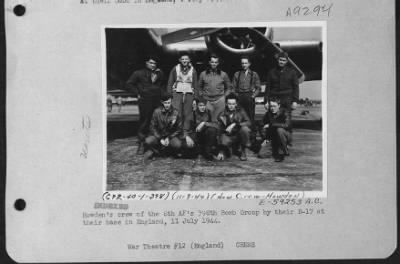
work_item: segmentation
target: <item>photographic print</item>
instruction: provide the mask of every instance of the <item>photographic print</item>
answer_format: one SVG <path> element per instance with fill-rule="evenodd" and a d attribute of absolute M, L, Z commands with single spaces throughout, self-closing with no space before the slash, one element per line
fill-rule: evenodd
<path fill-rule="evenodd" d="M 167 190 L 190 191 L 323 191 L 323 140 L 324 106 L 323 53 L 325 28 L 321 24 L 308 22 L 310 25 L 288 23 L 260 24 L 226 24 L 216 27 L 197 25 L 174 27 L 132 27 L 104 26 L 104 36 L 104 109 L 107 125 L 107 158 L 106 191 L 156 191 Z"/>
<path fill-rule="evenodd" d="M 56 5 L 50 0 L 19 2 L 7 0 L 5 4 L 6 54 L 6 139 L 5 238 L 6 252 L 13 261 L 25 263 L 204 261 L 257 261 L 390 258 L 397 246 L 396 225 L 396 119 L 395 14 L 394 1 L 332 1 L 324 3 L 288 1 L 181 0 L 177 1 L 63 1 Z M 26 14 L 20 17 L 13 12 L 19 5 L 26 8 Z"/>

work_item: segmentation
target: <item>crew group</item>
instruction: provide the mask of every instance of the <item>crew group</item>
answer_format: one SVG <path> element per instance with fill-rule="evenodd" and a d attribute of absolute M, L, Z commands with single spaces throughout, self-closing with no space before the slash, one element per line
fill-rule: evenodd
<path fill-rule="evenodd" d="M 138 131 L 139 144 L 137 154 L 144 155 L 144 161 L 152 158 L 154 154 L 169 154 L 177 156 L 202 154 L 208 160 L 216 159 L 223 160 L 233 154 L 239 156 L 240 160 L 247 160 L 246 148 L 252 149 L 255 153 L 259 151 L 263 140 L 271 141 L 272 155 L 277 162 L 283 161 L 285 156 L 289 154 L 287 146 L 291 143 L 291 109 L 296 107 L 299 95 L 298 77 L 295 70 L 288 66 L 288 57 L 286 53 L 282 52 L 277 55 L 277 67 L 268 72 L 264 100 L 266 112 L 260 126 L 255 124 L 255 98 L 260 92 L 260 79 L 258 74 L 250 69 L 251 63 L 249 57 L 241 57 L 241 63 L 242 69 L 235 73 L 231 82 L 227 74 L 219 68 L 219 58 L 215 55 L 210 56 L 208 69 L 200 73 L 199 77 L 191 62 L 189 54 L 183 52 L 179 58 L 179 62 L 171 71 L 165 88 L 166 79 L 163 73 L 157 66 L 158 58 L 151 56 L 147 58 L 145 68 L 135 71 L 126 82 L 127 89 L 133 91 L 138 97 L 140 124 Z M 262 137 L 262 142 L 256 142 L 254 136 L 258 131 Z"/>

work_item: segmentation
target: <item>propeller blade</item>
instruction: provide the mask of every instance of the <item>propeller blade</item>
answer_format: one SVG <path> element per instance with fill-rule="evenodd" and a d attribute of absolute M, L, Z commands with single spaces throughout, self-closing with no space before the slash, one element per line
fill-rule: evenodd
<path fill-rule="evenodd" d="M 284 52 L 284 50 L 280 48 L 277 44 L 274 43 L 262 33 L 256 30 L 253 30 L 257 33 L 256 35 L 258 39 L 255 41 L 256 43 L 263 45 L 260 43 L 264 42 L 264 44 L 267 48 L 272 49 L 275 53 Z M 302 83 L 305 79 L 305 75 L 303 71 L 289 58 L 288 57 L 288 62 L 296 71 L 299 78 L 299 83 Z"/>
<path fill-rule="evenodd" d="M 184 29 L 178 30 L 161 36 L 163 46 L 164 45 L 179 42 L 196 38 L 214 33 L 223 29 L 219 28 L 186 28 Z"/>

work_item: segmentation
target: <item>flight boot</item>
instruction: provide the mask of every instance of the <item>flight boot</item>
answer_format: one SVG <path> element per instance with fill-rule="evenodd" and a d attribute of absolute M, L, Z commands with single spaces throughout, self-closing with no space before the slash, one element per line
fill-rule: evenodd
<path fill-rule="evenodd" d="M 242 147 L 242 150 L 240 156 L 240 160 L 242 161 L 246 161 L 247 159 L 246 151 L 246 147 Z"/>
<path fill-rule="evenodd" d="M 143 155 L 145 151 L 144 150 L 144 144 L 141 142 L 139 142 L 138 147 L 136 153 L 136 155 Z"/>

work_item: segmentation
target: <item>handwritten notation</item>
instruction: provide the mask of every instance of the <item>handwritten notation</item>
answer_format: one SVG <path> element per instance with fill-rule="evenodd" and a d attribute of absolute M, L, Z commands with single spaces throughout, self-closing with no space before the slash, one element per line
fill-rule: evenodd
<path fill-rule="evenodd" d="M 286 17 L 291 17 L 298 16 L 296 17 L 303 16 L 312 16 L 312 15 L 316 16 L 325 15 L 330 16 L 333 5 L 333 3 L 329 4 L 331 5 L 327 4 L 311 6 L 302 6 L 288 7 L 286 11 Z"/>
<path fill-rule="evenodd" d="M 81 119 L 81 128 L 84 132 L 84 137 L 83 144 L 81 149 L 80 156 L 82 158 L 87 159 L 89 151 L 90 136 L 91 122 L 90 116 L 86 115 L 83 115 Z"/>

